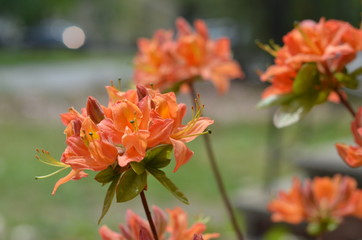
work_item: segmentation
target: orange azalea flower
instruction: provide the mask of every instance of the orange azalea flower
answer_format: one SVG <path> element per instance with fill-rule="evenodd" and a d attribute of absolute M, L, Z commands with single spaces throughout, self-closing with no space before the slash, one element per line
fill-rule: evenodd
<path fill-rule="evenodd" d="M 107 226 L 103 226 L 98 230 L 103 240 L 134 240 L 141 239 L 139 240 L 148 239 L 153 239 L 151 230 L 148 222 L 140 217 L 132 211 L 128 209 L 126 216 L 127 225 L 121 225 L 119 226 L 121 234 L 112 231 Z M 167 223 L 165 215 L 162 210 L 156 207 L 153 207 L 154 216 L 158 216 L 155 219 L 155 224 L 157 231 L 158 236 L 162 239 L 165 232 Z"/>
<path fill-rule="evenodd" d="M 345 144 L 337 143 L 336 146 L 337 150 L 339 154 L 345 162 L 345 163 L 351 167 L 358 167 L 362 166 L 362 107 L 360 107 L 358 111 L 354 120 L 351 124 L 351 130 L 354 137 L 355 143 L 356 141 L 357 146 L 349 146 Z"/>
<path fill-rule="evenodd" d="M 172 210 L 166 210 L 169 214 L 169 222 L 168 224 L 166 215 L 159 207 L 153 207 L 153 220 L 156 228 L 157 234 L 160 240 L 195 240 L 202 239 L 206 240 L 219 237 L 219 234 L 215 233 L 211 234 L 203 234 L 206 229 L 206 224 L 199 222 L 195 223 L 192 227 L 188 228 L 187 214 L 180 208 L 176 208 Z M 153 239 L 151 231 L 147 221 L 137 215 L 130 210 L 127 210 L 127 225 L 120 225 L 120 233 L 114 232 L 106 226 L 102 226 L 99 230 L 102 240 L 142 240 Z"/>
<path fill-rule="evenodd" d="M 277 222 L 282 221 L 288 222 L 293 224 L 297 224 L 301 222 L 306 219 L 306 215 L 305 210 L 303 207 L 303 199 L 301 187 L 301 183 L 298 179 L 294 179 L 292 188 L 289 193 L 281 192 L 279 193 L 278 198 L 274 200 L 268 205 L 268 209 L 273 213 L 272 220 Z"/>
<path fill-rule="evenodd" d="M 178 31 L 176 40 L 172 40 L 172 32 L 158 30 L 152 40 L 140 39 L 138 43 L 139 48 L 139 52 L 135 59 L 135 69 L 134 78 L 137 84 L 141 84 L 148 86 L 151 84 L 157 88 L 164 90 L 172 87 L 176 84 L 184 83 L 199 78 L 212 81 L 221 94 L 228 90 L 230 79 L 241 78 L 243 74 L 238 63 L 232 59 L 230 51 L 230 42 L 228 38 L 223 38 L 213 41 L 209 38 L 206 24 L 201 20 L 195 21 L 195 32 L 191 27 L 183 18 L 178 18 L 176 24 Z"/>
<path fill-rule="evenodd" d="M 137 87 L 137 93 L 132 95 L 138 96 L 136 105 L 127 99 L 119 100 L 110 106 L 112 117 L 111 121 L 102 121 L 104 127 L 103 131 L 110 136 L 116 144 L 122 144 L 126 152 L 118 157 L 119 166 L 124 166 L 133 161 L 141 161 L 144 157 L 147 149 L 161 144 L 172 144 L 174 148 L 174 152 L 176 163 L 174 173 L 182 165 L 187 163 L 194 153 L 184 144 L 195 139 L 198 135 L 206 133 L 204 130 L 214 122 L 208 118 L 201 116 L 202 108 L 198 107 L 191 121 L 185 125 L 182 124 L 182 120 L 186 112 L 186 105 L 177 103 L 176 96 L 173 92 L 162 94 L 157 90 L 148 89 L 139 85 Z M 121 140 L 118 136 L 123 136 Z"/>
<path fill-rule="evenodd" d="M 362 218 L 362 190 L 358 190 L 356 194 L 355 193 L 356 197 L 356 205 L 355 210 L 353 214 L 353 216 L 354 216 L 358 218 Z"/>
<path fill-rule="evenodd" d="M 323 17 L 318 23 L 310 20 L 305 20 L 300 23 L 290 32 L 283 37 L 284 46 L 280 48 L 274 45 L 274 49 L 266 46 L 266 50 L 275 56 L 275 64 L 269 67 L 261 76 L 261 81 L 269 81 L 273 84 L 266 89 L 262 96 L 264 98 L 272 95 L 276 95 L 288 93 L 292 91 L 293 81 L 299 70 L 304 63 L 312 62 L 317 64 L 317 67 L 320 73 L 326 76 L 322 81 L 321 90 L 328 90 L 332 91 L 342 86 L 333 76 L 334 73 L 342 71 L 347 63 L 351 62 L 356 57 L 356 52 L 362 50 L 362 31 L 353 27 L 346 22 L 334 20 L 326 21 Z M 331 92 L 330 98 L 335 99 L 335 95 Z"/>
<path fill-rule="evenodd" d="M 203 20 L 196 20 L 194 24 L 195 30 L 194 32 L 189 24 L 182 18 L 177 18 L 176 25 L 178 30 L 178 34 L 176 51 L 179 58 L 182 63 L 182 76 L 181 80 L 188 80 L 199 77 L 204 80 L 211 80 L 220 93 L 225 93 L 229 87 L 229 80 L 243 77 L 243 74 L 238 63 L 231 58 L 230 45 L 230 40 L 224 37 L 214 41 L 209 38 L 207 26 Z"/>
<path fill-rule="evenodd" d="M 175 82 L 179 81 L 177 74 L 179 66 L 178 65 L 178 61 L 176 60 L 174 55 L 175 51 L 175 43 L 173 40 L 173 35 L 172 31 L 157 30 L 152 39 L 148 39 L 142 38 L 138 40 L 138 44 L 139 52 L 135 58 L 134 63 L 135 65 L 134 78 L 137 84 L 141 84 L 149 87 L 151 83 L 157 88 L 161 87 L 166 88 L 172 86 Z"/>
<path fill-rule="evenodd" d="M 61 114 L 62 121 L 66 126 L 65 132 L 67 146 L 59 162 L 54 159 L 46 152 L 38 151 L 40 160 L 50 165 L 63 168 L 55 172 L 56 173 L 67 168 L 72 168 L 70 173 L 56 183 L 53 191 L 53 195 L 59 186 L 71 180 L 75 180 L 85 176 L 84 170 L 100 171 L 112 166 L 126 167 L 131 162 L 140 162 L 144 159 L 147 150 L 161 144 L 172 144 L 176 161 L 175 171 L 190 159 L 193 153 L 185 144 L 199 135 L 207 133 L 206 128 L 214 122 L 208 118 L 200 117 L 202 108 L 198 107 L 191 121 L 183 126 L 182 121 L 187 107 L 183 104 L 178 104 L 174 93 L 161 94 L 158 90 L 147 89 L 139 85 L 136 90 L 130 90 L 122 92 L 111 86 L 107 88 L 109 99 L 108 107 L 100 105 L 95 98 L 89 97 L 86 108 L 79 113 L 71 107 L 68 113 Z"/>
<path fill-rule="evenodd" d="M 149 147 L 164 143 L 173 145 L 176 164 L 174 171 L 175 173 L 179 167 L 188 162 L 194 153 L 184 144 L 191 141 L 201 134 L 208 133 L 204 130 L 215 121 L 205 117 L 201 117 L 202 107 L 197 104 L 197 108 L 191 121 L 190 121 L 185 125 L 181 124 L 186 112 L 186 104 L 177 104 L 176 96 L 173 92 L 162 94 L 155 90 L 148 89 L 148 93 L 151 99 L 152 105 L 153 105 L 151 113 L 153 120 L 150 129 Z M 143 89 L 140 85 L 138 88 Z"/>
<path fill-rule="evenodd" d="M 168 231 L 169 231 L 171 235 L 169 239 L 172 240 L 180 240 L 193 239 L 196 233 L 196 235 L 201 234 L 206 230 L 206 226 L 204 223 L 198 222 L 193 225 L 189 228 L 188 225 L 187 213 L 180 208 L 176 208 L 172 210 L 167 210 L 170 216 L 170 222 L 168 227 Z M 202 237 L 206 240 L 219 237 L 219 234 L 215 233 L 211 234 L 203 234 Z"/>
<path fill-rule="evenodd" d="M 81 177 L 77 177 L 82 170 L 87 170 L 100 171 L 106 168 L 110 165 L 113 164 L 118 154 L 118 151 L 116 147 L 106 140 L 93 121 L 88 117 L 84 119 L 83 123 L 78 119 L 72 120 L 68 125 L 66 129 L 67 137 L 66 142 L 68 146 L 65 150 L 61 158 L 61 162 L 73 168 L 70 174 L 64 178 L 60 179 L 55 185 L 52 194 L 54 194 L 60 185 L 74 178 L 78 179 Z"/>
<path fill-rule="evenodd" d="M 303 221 L 315 223 L 324 223 L 328 222 L 339 223 L 343 220 L 343 217 L 350 215 L 355 215 L 358 207 L 357 202 L 358 198 L 360 198 L 357 194 L 357 184 L 355 180 L 347 176 L 343 177 L 339 175 L 335 175 L 333 178 L 325 177 L 315 177 L 312 181 L 308 180 L 303 187 L 299 180 L 294 180 L 294 183 L 289 193 L 281 192 L 278 198 L 274 200 L 268 205 L 268 209 L 272 212 L 272 221 L 283 221 L 294 224 L 297 224 Z"/>

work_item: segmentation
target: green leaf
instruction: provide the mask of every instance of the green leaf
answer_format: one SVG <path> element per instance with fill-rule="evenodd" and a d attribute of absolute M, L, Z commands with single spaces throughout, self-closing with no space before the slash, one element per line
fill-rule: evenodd
<path fill-rule="evenodd" d="M 132 170 L 133 168 L 133 171 L 138 175 L 142 175 L 140 174 L 144 173 L 145 169 L 145 167 L 142 163 L 136 162 L 132 162 L 130 163 Z"/>
<path fill-rule="evenodd" d="M 263 99 L 257 104 L 257 108 L 264 108 L 278 105 L 287 103 L 297 96 L 294 94 L 281 94 L 279 95 L 272 95 L 268 97 Z"/>
<path fill-rule="evenodd" d="M 299 121 L 305 113 L 305 109 L 301 106 L 296 108 L 288 105 L 284 105 L 286 106 L 281 106 L 275 113 L 273 118 L 274 124 L 277 128 L 282 128 L 293 124 Z"/>
<path fill-rule="evenodd" d="M 333 231 L 337 229 L 339 225 L 340 224 L 336 221 L 332 221 L 334 220 L 332 218 L 328 223 L 326 229 L 328 231 Z"/>
<path fill-rule="evenodd" d="M 315 235 L 313 236 L 321 234 L 323 230 L 321 224 L 318 222 L 313 222 L 309 223 L 307 227 L 307 232 L 311 235 Z"/>
<path fill-rule="evenodd" d="M 315 64 L 311 63 L 305 63 L 301 68 L 298 73 L 293 83 L 293 92 L 296 94 L 302 94 L 310 92 L 315 90 L 315 86 L 320 82 L 319 79 L 319 73 Z"/>
<path fill-rule="evenodd" d="M 293 124 L 297 122 L 305 116 L 313 107 L 313 106 L 317 104 L 317 101 L 322 101 L 324 97 L 329 97 L 325 95 L 319 96 L 320 92 L 316 91 L 313 91 L 309 93 L 302 95 L 285 105 L 283 105 L 278 109 L 274 115 L 274 125 L 279 128 L 285 127 Z"/>
<path fill-rule="evenodd" d="M 117 202 L 125 202 L 130 200 L 134 198 L 146 187 L 147 183 L 147 173 L 145 172 L 140 175 L 134 172 L 132 168 L 130 168 L 122 174 L 118 184 L 117 186 L 116 193 Z"/>
<path fill-rule="evenodd" d="M 173 147 L 172 145 L 168 144 L 163 144 L 148 150 L 144 159 L 144 163 L 146 164 L 146 169 L 150 168 L 148 167 L 155 168 L 161 168 L 165 167 L 170 163 L 171 159 L 171 155 Z"/>
<path fill-rule="evenodd" d="M 324 91 L 319 91 L 317 97 L 316 95 L 315 105 L 323 103 L 327 101 L 330 94 L 330 90 L 322 90 Z"/>
<path fill-rule="evenodd" d="M 283 105 L 275 112 L 273 120 L 274 121 L 274 125 L 278 128 L 282 128 L 293 124 L 297 122 L 309 112 L 315 104 L 316 98 L 318 97 L 317 95 L 312 93 L 296 99 L 287 105 Z"/>
<path fill-rule="evenodd" d="M 338 72 L 334 74 L 335 78 L 344 86 L 351 89 L 357 89 L 359 83 L 357 77 L 356 79 L 356 75 L 341 73 L 343 72 Z"/>
<path fill-rule="evenodd" d="M 320 221 L 316 222 L 312 222 L 308 224 L 307 229 L 308 233 L 312 235 L 320 235 L 324 233 L 333 231 L 337 229 L 339 225 L 339 222 L 332 218 L 329 218 L 325 219 L 321 219 Z"/>
<path fill-rule="evenodd" d="M 164 172 L 158 169 L 152 168 L 147 168 L 147 170 L 168 190 L 178 199 L 182 202 L 186 204 L 189 204 L 189 202 L 185 195 L 181 192 L 173 182 L 168 178 L 166 176 Z"/>
<path fill-rule="evenodd" d="M 106 194 L 104 201 L 101 215 L 98 221 L 98 223 L 99 225 L 101 221 L 108 211 L 110 207 L 114 197 L 116 189 L 117 184 L 119 180 L 119 177 L 115 178 L 109 187 Z"/>
<path fill-rule="evenodd" d="M 354 71 L 350 73 L 351 76 L 356 77 L 357 77 L 357 76 L 362 74 L 362 67 L 360 67 L 354 70 Z"/>
<path fill-rule="evenodd" d="M 117 174 L 111 166 L 109 166 L 109 167 L 101 171 L 95 176 L 95 180 L 99 182 L 104 184 L 112 181 L 117 175 Z"/>

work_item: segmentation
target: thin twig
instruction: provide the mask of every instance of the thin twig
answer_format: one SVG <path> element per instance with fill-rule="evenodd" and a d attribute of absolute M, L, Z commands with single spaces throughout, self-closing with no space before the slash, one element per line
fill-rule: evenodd
<path fill-rule="evenodd" d="M 158 240 L 158 237 L 156 229 L 152 218 L 151 213 L 149 209 L 146 197 L 143 190 L 142 192 L 141 190 L 140 196 L 142 201 L 143 207 L 145 211 L 150 227 L 154 238 L 154 240 Z"/>
<path fill-rule="evenodd" d="M 244 238 L 241 230 L 237 222 L 237 220 L 231 204 L 226 192 L 222 178 L 218 167 L 215 158 L 214 152 L 212 147 L 210 138 L 208 134 L 204 135 L 203 136 L 206 149 L 209 161 L 212 168 L 213 172 L 218 188 L 227 211 L 235 232 L 237 236 L 237 239 L 242 240 L 244 240 Z M 196 109 L 195 99 L 197 99 L 196 91 L 195 90 L 192 82 L 189 82 L 189 86 L 192 99 L 195 109 Z"/>
<path fill-rule="evenodd" d="M 336 90 L 335 91 L 339 97 L 339 98 L 341 102 L 351 114 L 353 117 L 354 119 L 356 115 L 356 113 L 353 109 L 351 105 L 341 92 L 338 89 Z"/>

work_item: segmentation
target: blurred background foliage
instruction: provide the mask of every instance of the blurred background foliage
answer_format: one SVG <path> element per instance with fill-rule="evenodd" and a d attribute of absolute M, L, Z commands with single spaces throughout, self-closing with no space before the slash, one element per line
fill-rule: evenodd
<path fill-rule="evenodd" d="M 361 21 L 361 2 L 357 0 L 341 1 L 319 0 L 210 0 L 206 1 L 186 0 L 131 0 L 120 1 L 72 0 L 55 1 L 51 0 L 0 0 L 0 213 L 0 239 L 20 240 L 73 239 L 99 239 L 97 222 L 106 188 L 102 188 L 90 177 L 61 186 L 56 196 L 52 197 L 50 193 L 54 183 L 62 174 L 43 180 L 34 181 L 35 175 L 43 175 L 55 170 L 36 161 L 34 157 L 36 147 L 49 150 L 55 158 L 59 158 L 65 146 L 62 126 L 59 120 L 59 113 L 66 112 L 70 105 L 78 109 L 84 106 L 87 95 L 93 95 L 106 105 L 107 99 L 103 86 L 121 77 L 124 88 L 131 86 L 132 70 L 132 59 L 136 52 L 137 39 L 141 37 L 149 38 L 157 28 L 174 29 L 175 18 L 182 16 L 191 21 L 200 18 L 207 21 L 212 38 L 226 36 L 231 39 L 234 55 L 241 64 L 246 74 L 245 80 L 234 80 L 228 94 L 224 96 L 217 95 L 209 83 L 198 83 L 202 101 L 205 105 L 205 114 L 216 120 L 212 137 L 218 160 L 229 192 L 236 206 L 240 205 L 239 190 L 267 185 L 280 176 L 294 175 L 298 170 L 293 163 L 301 152 L 311 154 L 315 152 L 337 158 L 333 144 L 345 137 L 349 139 L 349 117 L 340 106 L 329 103 L 317 108 L 301 124 L 277 131 L 271 127 L 271 111 L 254 109 L 264 85 L 260 83 L 256 71 L 265 69 L 273 59 L 255 45 L 256 38 L 265 43 L 272 39 L 281 44 L 282 36 L 292 29 L 294 23 L 306 19 L 318 20 L 322 17 L 345 20 L 358 27 Z M 202 142 L 200 138 L 189 145 L 195 152 L 195 157 L 175 175 L 169 171 L 171 177 L 190 199 L 191 206 L 184 206 L 193 220 L 199 213 L 211 217 L 210 231 L 222 232 L 222 239 L 233 239 L 233 234 L 227 220 L 206 160 Z M 142 216 L 141 202 L 137 199 L 125 204 L 115 204 L 103 222 L 116 230 L 118 222 L 124 222 L 124 213 L 129 206 Z M 151 180 L 148 194 L 151 204 L 156 204 L 163 208 L 172 208 L 180 204 L 157 183 Z M 76 26 L 84 30 L 85 42 L 77 49 L 67 49 L 62 37 L 66 28 Z M 188 96 L 180 95 L 180 101 L 192 104 Z M 352 96 L 352 101 L 356 102 L 361 100 Z M 324 151 L 317 150 L 325 146 Z"/>

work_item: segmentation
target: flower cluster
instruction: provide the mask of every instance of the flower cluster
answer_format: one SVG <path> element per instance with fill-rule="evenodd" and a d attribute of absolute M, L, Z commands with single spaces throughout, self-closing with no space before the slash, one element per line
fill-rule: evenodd
<path fill-rule="evenodd" d="M 202 222 L 197 222 L 189 228 L 188 225 L 187 213 L 180 208 L 168 209 L 167 212 L 170 216 L 168 221 L 164 211 L 157 207 L 153 207 L 153 211 L 154 221 L 157 233 L 160 240 L 164 240 L 168 239 L 173 240 L 206 240 L 219 237 L 219 234 L 215 233 L 209 234 L 204 234 L 207 226 Z M 130 210 L 127 210 L 127 225 L 119 225 L 120 233 L 115 232 L 111 230 L 106 226 L 103 226 L 98 230 L 103 240 L 149 240 L 153 239 L 150 227 L 147 221 L 143 219 Z"/>
<path fill-rule="evenodd" d="M 297 224 L 304 221 L 309 222 L 309 230 L 311 234 L 320 234 L 321 232 L 334 230 L 345 216 L 351 216 L 362 217 L 362 190 L 357 189 L 357 184 L 355 180 L 346 176 L 336 175 L 332 178 L 326 177 L 316 177 L 312 180 L 307 180 L 303 186 L 299 179 L 294 180 L 292 188 L 289 192 L 280 192 L 278 197 L 269 204 L 268 208 L 272 213 L 272 220 L 277 222 L 282 221 L 293 224 Z"/>
<path fill-rule="evenodd" d="M 352 121 L 351 126 L 351 130 L 354 137 L 355 143 L 359 146 L 349 146 L 345 144 L 337 143 L 336 146 L 337 150 L 339 154 L 345 162 L 347 164 L 351 167 L 358 167 L 362 166 L 362 107 L 360 107 L 358 111 L 354 120 Z"/>
<path fill-rule="evenodd" d="M 93 97 L 88 98 L 87 106 L 80 113 L 71 107 L 68 113 L 61 114 L 62 121 L 66 127 L 65 131 L 67 147 L 62 155 L 60 162 L 55 161 L 46 151 L 38 151 L 40 159 L 48 164 L 72 169 L 68 175 L 57 182 L 53 191 L 53 195 L 60 185 L 70 180 L 75 180 L 86 176 L 84 170 L 102 171 L 110 167 L 115 168 L 120 167 L 120 172 L 125 171 L 132 162 L 141 162 L 145 157 L 148 150 L 161 145 L 168 145 L 173 146 L 176 163 L 175 171 L 190 159 L 193 153 L 185 144 L 201 134 L 207 133 L 206 129 L 213 121 L 205 117 L 201 117 L 202 106 L 197 105 L 192 120 L 184 125 L 182 121 L 186 111 L 186 105 L 177 103 L 174 93 L 161 94 L 159 91 L 138 86 L 136 90 L 121 91 L 112 86 L 106 86 L 109 96 L 109 103 L 107 107 L 102 105 Z"/>
<path fill-rule="evenodd" d="M 362 50 L 362 31 L 351 26 L 349 23 L 336 20 L 326 20 L 322 18 L 318 23 L 310 20 L 305 20 L 300 23 L 290 32 L 283 37 L 284 46 L 266 49 L 275 57 L 275 64 L 269 67 L 261 76 L 262 81 L 269 81 L 273 84 L 265 90 L 262 97 L 265 98 L 269 96 L 289 93 L 293 91 L 293 82 L 297 75 L 303 64 L 312 62 L 315 63 L 318 70 L 322 75 L 320 84 L 317 85 L 320 91 L 326 90 L 330 98 L 337 100 L 332 91 L 342 86 L 346 86 L 347 83 L 339 81 L 334 77 L 329 77 L 335 73 L 343 71 L 346 64 L 352 61 L 356 57 L 356 52 Z"/>
<path fill-rule="evenodd" d="M 290 32 L 283 37 L 284 46 L 280 47 L 273 43 L 269 46 L 260 46 L 275 57 L 275 64 L 269 67 L 260 77 L 262 81 L 269 81 L 272 85 L 264 90 L 259 106 L 264 107 L 279 105 L 280 107 L 274 116 L 274 122 L 277 127 L 284 127 L 292 124 L 298 121 L 316 105 L 329 101 L 339 102 L 345 98 L 345 94 L 340 88 L 345 87 L 353 89 L 358 86 L 357 76 L 362 73 L 360 68 L 352 72 L 348 72 L 345 65 L 350 62 L 356 57 L 356 53 L 362 49 L 362 30 L 354 28 L 346 22 L 334 20 L 326 20 L 322 18 L 318 23 L 310 20 L 305 20 L 300 23 Z"/>
<path fill-rule="evenodd" d="M 191 27 L 182 17 L 176 20 L 177 31 L 177 37 L 175 40 L 171 31 L 159 30 L 155 33 L 152 39 L 147 39 L 141 38 L 138 42 L 139 52 L 134 60 L 135 66 L 134 79 L 137 84 L 142 84 L 146 86 L 152 85 L 163 90 L 172 89 L 176 90 L 181 87 L 186 88 L 185 83 L 199 79 L 208 80 L 212 81 L 220 93 L 224 93 L 228 88 L 230 79 L 241 78 L 243 74 L 238 63 L 232 59 L 230 51 L 230 42 L 228 38 L 221 38 L 215 41 L 211 40 L 209 36 L 206 24 L 201 20 L 195 20 L 195 32 Z"/>

